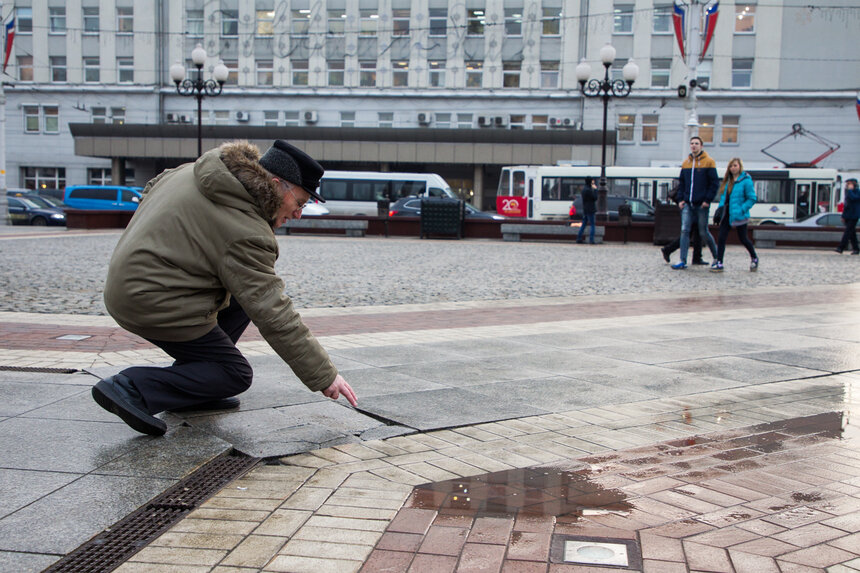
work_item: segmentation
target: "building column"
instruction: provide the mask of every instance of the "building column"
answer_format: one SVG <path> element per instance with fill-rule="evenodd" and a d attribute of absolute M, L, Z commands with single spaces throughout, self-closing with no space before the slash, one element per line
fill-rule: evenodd
<path fill-rule="evenodd" d="M 474 193 L 473 204 L 477 209 L 482 210 L 484 209 L 483 204 L 483 164 L 476 164 L 473 168 L 473 191 Z"/>
<path fill-rule="evenodd" d="M 121 157 L 113 157 L 111 160 L 111 181 L 113 185 L 125 185 L 125 158 Z"/>

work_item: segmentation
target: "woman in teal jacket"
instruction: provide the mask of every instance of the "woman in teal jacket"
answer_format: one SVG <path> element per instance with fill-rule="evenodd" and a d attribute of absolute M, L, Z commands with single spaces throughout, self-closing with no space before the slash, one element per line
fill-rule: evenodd
<path fill-rule="evenodd" d="M 745 246 L 751 257 L 750 271 L 756 271 L 759 263 L 754 247 L 747 234 L 747 229 L 751 207 L 756 203 L 757 198 L 752 180 L 748 174 L 743 171 L 743 165 L 740 158 L 731 158 L 721 184 L 721 196 L 719 206 L 724 210 L 720 223 L 717 245 L 717 258 L 711 265 L 711 271 L 720 272 L 724 270 L 723 264 L 726 242 L 731 227 L 736 229 L 739 240 Z"/>

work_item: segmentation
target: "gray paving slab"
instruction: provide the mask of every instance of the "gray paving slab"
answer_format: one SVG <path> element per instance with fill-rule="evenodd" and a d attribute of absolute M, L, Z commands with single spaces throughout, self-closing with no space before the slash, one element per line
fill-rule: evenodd
<path fill-rule="evenodd" d="M 384 367 L 425 362 L 441 362 L 462 357 L 456 353 L 437 348 L 428 348 L 423 345 L 390 345 L 388 346 L 355 348 L 347 349 L 339 349 L 329 353 L 334 356 L 344 357 L 369 366 Z"/>
<path fill-rule="evenodd" d="M 64 486 L 81 477 L 81 474 L 66 472 L 35 471 L 0 468 L 0 489 L 3 493 L 0 497 L 0 518 L 4 517 L 13 512 Z"/>
<path fill-rule="evenodd" d="M 61 555 L 69 552 L 101 530 L 117 521 L 166 489 L 173 484 L 174 480 L 100 475 L 86 475 L 0 520 L 0 550 L 36 553 L 50 553 Z"/>
<path fill-rule="evenodd" d="M 406 393 L 442 389 L 449 385 L 431 381 L 402 373 L 397 369 L 403 367 L 393 367 L 389 368 L 366 368 L 359 370 L 353 370 L 343 374 L 358 396 L 360 407 L 366 399 L 371 397 L 389 395 L 395 393 Z M 434 362 L 431 367 L 444 368 L 446 362 Z"/>
<path fill-rule="evenodd" d="M 462 387 L 501 381 L 526 379 L 539 377 L 543 374 L 540 370 L 517 364 L 501 364 L 496 360 L 471 360 L 467 361 L 451 361 L 443 363 L 423 363 L 392 367 L 388 370 L 451 387 Z"/>
<path fill-rule="evenodd" d="M 349 406 L 344 405 L 339 402 L 328 400 L 324 402 L 309 404 L 281 407 L 276 409 L 277 412 L 286 416 L 296 425 L 319 425 L 344 434 L 356 435 L 384 424 L 377 420 L 363 414 Z"/>
<path fill-rule="evenodd" d="M 627 362 L 593 354 L 585 349 L 574 349 L 572 350 L 558 350 L 520 354 L 499 359 L 497 363 L 510 367 L 517 366 L 531 368 L 547 374 L 574 375 L 585 370 L 592 370 L 605 369 L 624 366 Z"/>
<path fill-rule="evenodd" d="M 458 388 L 447 388 L 436 390 L 375 396 L 361 400 L 360 409 L 407 426 L 424 431 L 443 428 L 480 423 L 547 413 L 548 411 L 520 403 L 505 396 L 490 396 Z"/>
<path fill-rule="evenodd" d="M 85 387 L 29 382 L 4 382 L 3 387 L 3 399 L 0 403 L 0 414 L 7 416 L 17 416 L 40 408 L 72 395 L 81 393 Z"/>
<path fill-rule="evenodd" d="M 622 403 L 650 398 L 652 394 L 629 391 L 605 385 L 568 377 L 559 376 L 548 378 L 502 382 L 469 387 L 470 391 L 485 395 L 487 400 L 495 400 L 499 396 L 504 396 L 513 402 L 529 406 L 549 412 L 558 412 L 607 404 Z"/>
<path fill-rule="evenodd" d="M 855 342 L 860 343 L 860 328 L 855 325 L 828 325 L 811 328 L 804 328 L 796 332 L 800 333 L 806 336 L 820 338 L 851 342 Z"/>
<path fill-rule="evenodd" d="M 675 363 L 667 363 L 660 365 L 626 365 L 621 367 L 587 372 L 575 373 L 572 377 L 606 388 L 611 392 L 624 390 L 638 394 L 642 397 L 690 396 L 714 390 L 736 387 L 744 384 L 735 380 L 706 375 L 705 373 L 680 371 L 670 367 Z"/>
<path fill-rule="evenodd" d="M 22 413 L 19 417 L 26 418 L 35 418 L 59 420 L 100 422 L 109 423 L 117 422 L 117 417 L 103 409 L 95 403 L 92 397 L 90 385 L 76 387 L 76 393 L 47 405 Z"/>
<path fill-rule="evenodd" d="M 843 343 L 835 342 L 825 347 L 817 347 L 794 350 L 774 351 L 749 354 L 748 358 L 813 369 L 823 370 L 834 373 L 860 369 L 860 343 Z"/>
<path fill-rule="evenodd" d="M 40 572 L 58 560 L 60 556 L 4 551 L 0 551 L 0 571 L 20 573 L 36 573 Z"/>
<path fill-rule="evenodd" d="M 528 352 L 540 351 L 544 345 L 537 341 L 532 343 L 521 339 L 505 338 L 494 338 L 490 339 L 473 339 L 465 341 L 449 341 L 425 344 L 425 347 L 431 350 L 439 350 L 456 354 L 475 359 L 481 359 Z"/>
<path fill-rule="evenodd" d="M 728 379 L 749 384 L 755 384 L 812 377 L 827 374 L 825 371 L 794 367 L 778 363 L 764 361 L 756 358 L 761 354 L 753 354 L 742 356 L 728 356 L 672 363 L 663 365 L 667 369 L 684 371 L 696 375 Z"/>
<path fill-rule="evenodd" d="M 622 344 L 619 339 L 595 334 L 591 329 L 571 332 L 536 334 L 506 337 L 505 340 L 513 344 L 514 353 L 531 352 L 550 349 L 586 349 L 594 347 Z M 541 347 L 537 349 L 528 348 L 534 346 Z"/>

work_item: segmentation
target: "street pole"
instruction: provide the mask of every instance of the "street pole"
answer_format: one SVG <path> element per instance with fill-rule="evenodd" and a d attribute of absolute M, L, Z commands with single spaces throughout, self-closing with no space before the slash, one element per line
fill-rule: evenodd
<path fill-rule="evenodd" d="M 690 0 L 690 14 L 691 32 L 688 36 L 690 41 L 686 44 L 688 55 L 683 55 L 688 69 L 688 82 L 689 89 L 685 107 L 687 112 L 684 126 L 681 157 L 685 157 L 689 152 L 689 142 L 691 137 L 698 134 L 697 97 L 697 80 L 697 72 L 701 48 L 700 25 L 703 12 L 703 6 L 710 0 Z"/>
<path fill-rule="evenodd" d="M 4 88 L 4 82 L 2 77 L 0 77 L 0 210 L 0 225 L 4 225 L 8 224 L 8 204 L 6 194 L 7 189 L 6 172 L 6 98 Z M 3 2 L 0 0 L 0 29 L 5 29 L 5 21 L 3 17 Z M 5 38 L 3 38 L 4 47 L 2 56 L 5 62 Z"/>
<path fill-rule="evenodd" d="M 213 70 L 213 79 L 203 80 L 203 69 L 207 55 L 201 44 L 197 44 L 191 55 L 193 64 L 197 70 L 197 74 L 194 80 L 185 77 L 186 71 L 183 65 L 178 62 L 171 66 L 169 71 L 171 78 L 175 83 L 178 95 L 195 97 L 197 101 L 197 157 L 202 156 L 202 101 L 205 96 L 215 97 L 221 94 L 223 86 L 229 75 L 229 71 L 221 60 Z"/>

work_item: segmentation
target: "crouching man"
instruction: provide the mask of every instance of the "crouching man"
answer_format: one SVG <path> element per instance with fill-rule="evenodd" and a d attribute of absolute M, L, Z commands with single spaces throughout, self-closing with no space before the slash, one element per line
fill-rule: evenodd
<path fill-rule="evenodd" d="M 97 383 L 91 391 L 96 402 L 139 432 L 160 437 L 166 432 L 166 423 L 154 415 L 164 411 L 237 408 L 240 400 L 234 397 L 251 386 L 253 369 L 235 345 L 250 322 L 255 324 L 265 339 L 307 387 L 336 400 L 341 394 L 355 407 L 356 396 L 299 316 L 274 269 L 279 252 L 274 230 L 287 220 L 300 218 L 303 206 L 312 198 L 325 201 L 316 191 L 324 169 L 312 158 L 283 140 L 277 140 L 263 156 L 255 145 L 243 141 L 229 142 L 202 155 L 196 162 L 165 171 L 147 184 L 142 202 L 119 241 L 111 259 L 104 291 L 105 307 L 121 327 L 152 342 L 176 360 L 170 367 L 132 367 Z"/>

